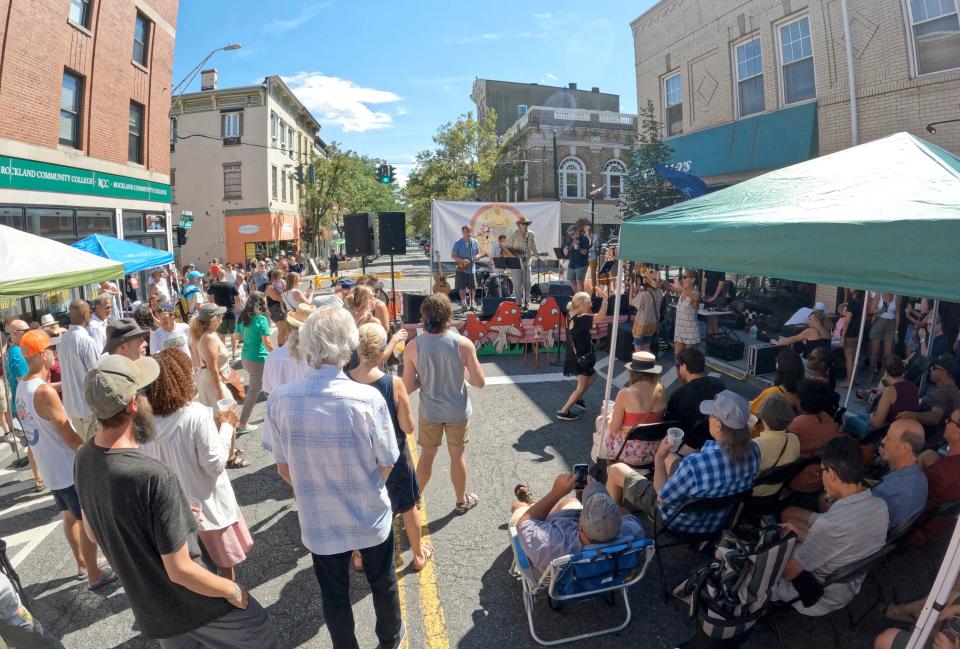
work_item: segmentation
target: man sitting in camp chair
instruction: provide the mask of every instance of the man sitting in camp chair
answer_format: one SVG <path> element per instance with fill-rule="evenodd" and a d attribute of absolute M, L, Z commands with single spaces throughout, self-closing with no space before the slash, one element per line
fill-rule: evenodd
<path fill-rule="evenodd" d="M 609 543 L 619 539 L 644 538 L 644 530 L 635 516 L 623 513 L 610 497 L 603 484 L 588 477 L 587 484 L 582 493 L 582 504 L 573 493 L 576 487 L 576 479 L 571 473 L 563 473 L 556 478 L 551 491 L 535 503 L 528 487 L 518 484 L 514 491 L 518 501 L 513 504 L 509 526 L 516 529 L 523 549 L 538 579 L 554 559 L 580 552 L 588 545 Z"/>
<path fill-rule="evenodd" d="M 834 501 L 829 510 L 816 516 L 807 532 L 788 522 L 782 525 L 783 531 L 795 533 L 800 541 L 783 574 L 783 579 L 774 587 L 773 601 L 791 602 L 802 593 L 809 596 L 792 604 L 797 611 L 807 616 L 822 616 L 843 608 L 859 591 L 864 577 L 830 585 L 817 597 L 818 587 L 832 574 L 879 551 L 885 545 L 889 520 L 886 503 L 861 484 L 865 470 L 859 445 L 850 436 L 840 436 L 830 440 L 820 450 L 820 469 L 826 494 Z"/>

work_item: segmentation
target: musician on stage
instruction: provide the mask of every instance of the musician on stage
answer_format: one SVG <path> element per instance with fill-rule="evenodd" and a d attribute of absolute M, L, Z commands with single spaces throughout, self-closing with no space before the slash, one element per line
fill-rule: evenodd
<path fill-rule="evenodd" d="M 475 263 L 480 253 L 479 244 L 471 235 L 471 228 L 465 224 L 462 228 L 463 237 L 454 243 L 451 256 L 457 265 L 455 287 L 459 292 L 461 305 L 464 310 L 476 310 L 474 299 L 476 290 Z"/>
<path fill-rule="evenodd" d="M 538 254 L 536 249 L 535 236 L 527 227 L 532 223 L 523 216 L 517 223 L 517 229 L 507 235 L 505 245 L 515 256 L 520 257 L 521 269 L 511 269 L 511 273 L 515 296 L 518 304 L 524 307 L 531 301 L 530 288 L 531 284 L 530 259 Z"/>

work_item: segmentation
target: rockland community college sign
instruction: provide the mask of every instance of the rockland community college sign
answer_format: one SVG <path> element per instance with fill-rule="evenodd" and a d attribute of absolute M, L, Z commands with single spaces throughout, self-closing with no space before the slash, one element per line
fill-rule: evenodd
<path fill-rule="evenodd" d="M 110 174 L 72 167 L 44 163 L 30 160 L 0 156 L 0 190 L 5 188 L 73 194 L 83 194 L 107 197 L 170 203 L 171 195 L 170 185 L 129 177 Z"/>

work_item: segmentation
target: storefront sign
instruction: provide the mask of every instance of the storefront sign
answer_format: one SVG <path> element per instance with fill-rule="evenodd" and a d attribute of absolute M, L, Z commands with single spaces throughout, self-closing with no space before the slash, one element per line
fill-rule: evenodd
<path fill-rule="evenodd" d="M 171 203 L 171 190 L 170 185 L 129 177 L 23 159 L 0 156 L 0 189 L 5 188 L 73 194 L 84 194 L 97 196 L 167 203 Z"/>
<path fill-rule="evenodd" d="M 262 229 L 257 225 L 253 224 L 249 224 L 238 227 L 238 232 L 242 234 L 254 234 L 258 233 Z"/>

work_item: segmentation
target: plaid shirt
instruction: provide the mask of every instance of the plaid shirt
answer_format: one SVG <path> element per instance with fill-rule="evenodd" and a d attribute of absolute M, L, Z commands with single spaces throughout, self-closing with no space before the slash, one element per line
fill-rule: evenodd
<path fill-rule="evenodd" d="M 381 468 L 392 467 L 398 458 L 399 452 L 387 404 L 376 388 L 351 381 L 342 371 L 332 365 L 309 371 L 305 378 L 281 386 L 269 395 L 266 420 L 269 424 L 273 454 L 278 463 L 287 464 L 297 504 L 303 545 L 316 555 L 330 555 L 374 546 L 387 539 L 392 525 L 391 506 L 381 473 Z"/>
<path fill-rule="evenodd" d="M 718 498 L 742 492 L 751 488 L 758 472 L 761 452 L 755 443 L 751 443 L 749 457 L 742 465 L 733 464 L 724 454 L 715 440 L 705 442 L 700 452 L 685 457 L 659 493 L 659 507 L 662 518 L 667 521 L 681 505 L 693 498 Z M 717 530 L 722 524 L 727 514 L 726 510 L 712 513 L 685 513 L 678 516 L 670 526 L 671 530 L 689 533 L 708 533 Z"/>

